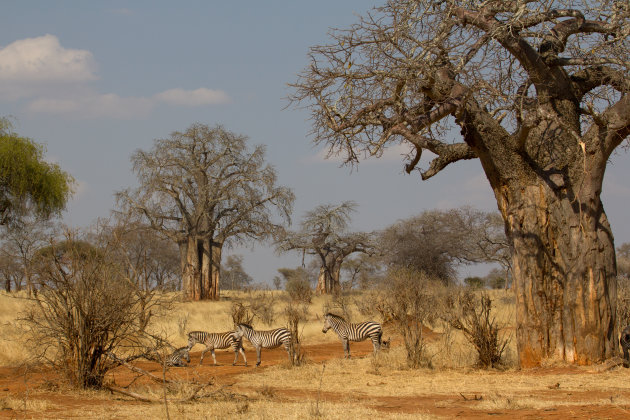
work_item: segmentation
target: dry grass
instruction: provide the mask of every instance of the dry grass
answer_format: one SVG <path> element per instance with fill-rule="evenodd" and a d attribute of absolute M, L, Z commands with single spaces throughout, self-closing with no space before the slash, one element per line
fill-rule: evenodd
<path fill-rule="evenodd" d="M 342 347 L 334 333 L 322 334 L 322 314 L 332 305 L 330 297 L 316 296 L 310 305 L 307 320 L 301 333 L 304 345 L 334 343 L 338 351 L 325 364 L 310 362 L 302 366 L 289 368 L 286 363 L 259 369 L 243 369 L 243 373 L 229 379 L 236 383 L 230 389 L 242 396 L 198 400 L 191 403 L 168 403 L 169 417 L 175 419 L 210 418 L 261 419 L 322 418 L 329 419 L 378 417 L 395 418 L 436 418 L 435 410 L 448 412 L 442 418 L 461 412 L 463 403 L 465 409 L 479 414 L 500 411 L 518 414 L 521 410 L 576 410 L 585 405 L 599 407 L 603 410 L 615 409 L 624 414 L 630 407 L 630 385 L 625 368 L 595 374 L 586 368 L 561 368 L 520 371 L 515 368 L 516 349 L 513 340 L 508 350 L 508 369 L 501 371 L 495 370 L 485 371 L 472 369 L 476 355 L 461 333 L 440 323 L 435 323 L 427 348 L 434 369 L 411 370 L 407 367 L 405 350 L 398 337 L 385 327 L 384 338 L 394 335 L 394 344 L 391 350 L 382 352 L 376 358 L 369 356 L 347 360 L 342 358 Z M 66 389 L 54 391 L 32 387 L 27 398 L 0 392 L 0 409 L 19 417 L 70 418 L 166 418 L 165 406 L 159 403 L 147 404 L 104 392 L 79 392 Z M 246 299 L 247 295 L 237 292 L 225 292 L 220 302 L 178 303 L 170 317 L 161 319 L 156 328 L 167 335 L 174 345 L 185 345 L 187 330 L 225 331 L 233 328 L 230 310 L 233 299 Z M 16 366 L 25 361 L 22 330 L 15 317 L 30 301 L 0 293 L 0 365 Z M 494 312 L 508 335 L 513 331 L 513 299 L 510 292 L 491 291 L 494 302 Z M 161 398 L 161 388 L 137 386 L 136 391 L 157 398 Z M 275 326 L 285 325 L 282 300 L 277 298 Z M 416 405 L 410 415 L 397 411 L 398 404 L 404 404 L 404 398 Z M 194 369 L 186 368 L 175 372 L 190 380 L 195 374 Z M 185 386 L 169 395 L 173 398 L 184 397 L 189 390 Z M 354 322 L 363 319 L 352 304 L 349 309 Z M 392 409 L 384 409 L 388 398 L 397 400 Z M 418 401 L 424 399 L 429 402 L 420 407 Z"/>

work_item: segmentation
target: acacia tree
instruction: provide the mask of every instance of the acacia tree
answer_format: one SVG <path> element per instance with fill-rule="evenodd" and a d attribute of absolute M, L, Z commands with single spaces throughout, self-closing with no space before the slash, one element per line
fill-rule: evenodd
<path fill-rule="evenodd" d="M 328 145 L 330 154 L 344 154 L 348 163 L 356 163 L 362 154 L 379 156 L 388 145 L 401 143 L 410 147 L 405 168 L 408 174 L 417 169 L 425 181 L 454 162 L 478 158 L 495 195 L 513 253 L 512 259 L 517 321 L 516 339 L 521 367 L 539 365 L 544 358 L 580 364 L 594 363 L 616 354 L 615 306 L 616 296 L 616 272 L 613 236 L 600 197 L 608 157 L 630 135 L 630 21 L 630 5 L 627 1 L 527 0 L 444 1 L 416 0 L 391 0 L 348 29 L 331 32 L 331 43 L 310 49 L 311 63 L 294 84 L 293 102 L 310 101 L 316 142 Z M 428 168 L 421 163 L 422 151 L 430 151 Z"/>
<path fill-rule="evenodd" d="M 154 229 L 177 243 L 179 247 L 182 273 L 182 287 L 185 297 L 191 300 L 218 299 L 221 256 L 225 245 L 269 238 L 282 227 L 274 221 L 272 209 L 276 211 L 285 221 L 289 221 L 294 195 L 288 188 L 276 185 L 276 171 L 264 161 L 265 147 L 259 144 L 250 150 L 247 145 L 247 138 L 227 131 L 220 126 L 210 127 L 200 124 L 194 124 L 183 132 L 173 132 L 169 138 L 156 140 L 153 149 L 149 151 L 138 150 L 132 156 L 133 167 L 141 184 L 138 189 L 122 191 L 116 195 L 125 213 L 138 215 Z"/>
<path fill-rule="evenodd" d="M 351 212 L 355 212 L 356 204 L 350 200 L 338 205 L 321 205 L 308 212 L 301 224 L 301 230 L 296 232 L 286 232 L 277 242 L 277 249 L 281 252 L 296 250 L 319 258 L 320 266 L 316 292 L 322 294 L 338 293 L 340 289 L 340 272 L 344 259 L 355 252 L 372 253 L 374 249 L 370 234 L 361 232 L 347 232 Z"/>
<path fill-rule="evenodd" d="M 19 222 L 24 215 L 34 215 L 44 218 L 48 218 L 52 215 L 58 214 L 64 209 L 72 191 L 73 178 L 65 172 L 56 164 L 46 162 L 43 156 L 44 150 L 42 146 L 11 131 L 11 123 L 5 118 L 0 117 L 0 225 L 6 225 Z"/>

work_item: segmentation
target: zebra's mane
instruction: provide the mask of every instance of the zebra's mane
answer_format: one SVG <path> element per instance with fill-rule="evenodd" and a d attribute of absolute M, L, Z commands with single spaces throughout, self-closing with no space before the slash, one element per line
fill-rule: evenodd
<path fill-rule="evenodd" d="M 329 312 L 324 316 L 328 317 L 335 318 L 344 322 L 345 322 L 345 320 L 344 318 L 340 316 Z"/>
<path fill-rule="evenodd" d="M 245 327 L 253 330 L 253 327 L 251 325 L 244 323 L 239 323 L 238 326 L 243 326 Z"/>

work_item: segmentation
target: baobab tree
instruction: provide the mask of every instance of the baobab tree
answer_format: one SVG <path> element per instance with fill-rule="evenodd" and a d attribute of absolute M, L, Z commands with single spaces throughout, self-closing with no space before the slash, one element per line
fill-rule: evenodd
<path fill-rule="evenodd" d="M 222 251 L 225 245 L 267 239 L 274 235 L 290 217 L 294 195 L 288 188 L 276 185 L 276 173 L 273 167 L 265 163 L 265 148 L 260 144 L 249 150 L 246 137 L 232 133 L 219 126 L 211 127 L 200 124 L 194 124 L 185 131 L 172 133 L 169 138 L 156 140 L 153 149 L 149 151 L 138 150 L 132 156 L 133 167 L 141 184 L 136 190 L 123 190 L 116 195 L 124 213 L 137 215 L 152 228 L 179 244 L 182 273 L 182 288 L 185 298 L 195 300 L 219 298 L 220 267 Z M 280 222 L 274 219 L 274 212 L 280 216 Z"/>
<path fill-rule="evenodd" d="M 355 252 L 372 253 L 374 249 L 370 234 L 361 232 L 347 232 L 351 214 L 355 209 L 357 204 L 349 200 L 339 205 L 321 205 L 308 212 L 301 224 L 301 230 L 296 232 L 286 232 L 277 242 L 277 249 L 281 252 L 286 252 L 292 250 L 300 251 L 304 254 L 316 256 L 320 262 L 320 269 L 316 292 L 322 294 L 338 293 L 340 289 L 340 272 L 344 259 Z"/>
<path fill-rule="evenodd" d="M 315 143 L 328 145 L 329 154 L 343 155 L 347 163 L 356 164 L 363 155 L 379 155 L 391 144 L 408 145 L 406 173 L 417 171 L 425 181 L 457 161 L 478 158 L 494 193 L 513 252 L 512 263 L 516 302 L 516 337 L 521 367 L 538 365 L 545 359 L 588 365 L 617 354 L 615 321 L 616 273 L 614 240 L 600 196 L 608 158 L 630 135 L 630 5 L 629 1 L 519 0 L 468 1 L 390 0 L 346 30 L 332 31 L 330 43 L 310 48 L 311 63 L 296 80 L 291 100 L 311 107 Z"/>

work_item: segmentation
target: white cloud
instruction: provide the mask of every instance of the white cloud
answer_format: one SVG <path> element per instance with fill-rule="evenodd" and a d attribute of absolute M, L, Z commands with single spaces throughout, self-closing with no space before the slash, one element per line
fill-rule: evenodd
<path fill-rule="evenodd" d="M 200 88 L 193 90 L 178 89 L 172 89 L 153 95 L 156 101 L 178 106 L 194 106 L 211 105 L 228 103 L 230 100 L 229 96 L 223 91 L 204 88 Z"/>
<path fill-rule="evenodd" d="M 26 109 L 32 112 L 65 116 L 76 119 L 93 118 L 133 119 L 147 117 L 158 104 L 192 107 L 230 103 L 230 99 L 225 91 L 202 88 L 187 90 L 179 88 L 166 90 L 148 97 L 123 97 L 113 93 L 97 93 L 91 86 L 90 82 L 96 79 L 94 59 L 92 53 L 86 50 L 65 49 L 54 34 L 39 37 L 22 39 L 14 42 L 0 49 L 0 100 L 6 102 L 27 99 Z"/>
<path fill-rule="evenodd" d="M 57 37 L 52 35 L 45 35 L 40 37 L 23 39 L 13 42 L 0 50 L 0 80 L 18 82 L 68 82 L 87 81 L 96 79 L 94 58 L 88 50 L 65 49 L 61 46 Z"/>

